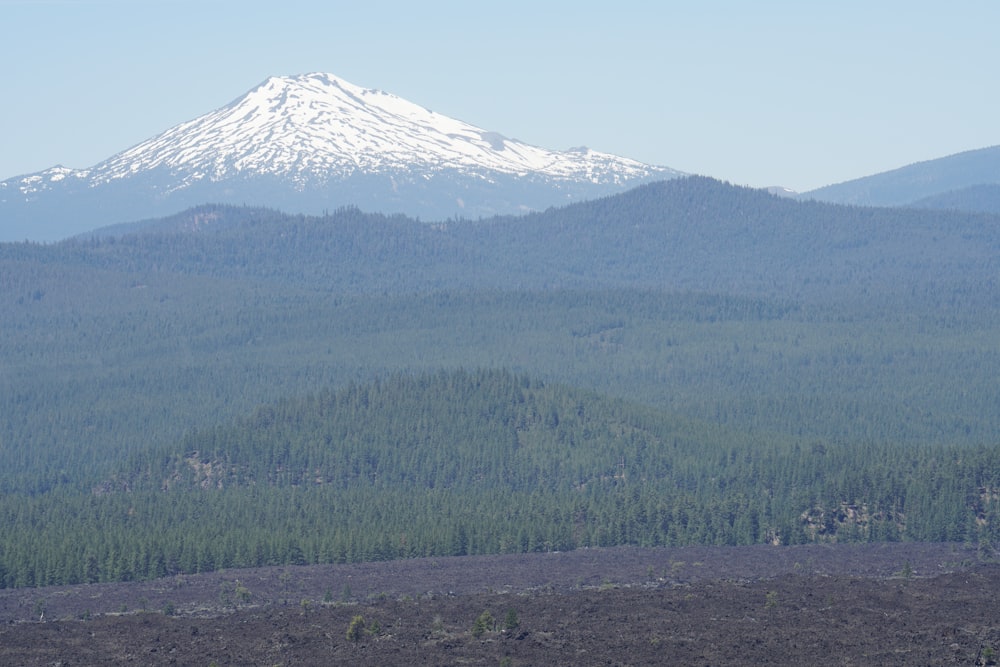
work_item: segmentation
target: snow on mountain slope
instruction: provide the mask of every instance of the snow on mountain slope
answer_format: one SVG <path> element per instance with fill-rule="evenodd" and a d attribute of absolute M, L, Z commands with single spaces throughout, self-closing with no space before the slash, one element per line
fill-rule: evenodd
<path fill-rule="evenodd" d="M 97 183 L 164 166 L 188 180 L 208 179 L 219 180 L 240 174 L 270 174 L 291 177 L 303 185 L 346 177 L 358 172 L 372 174 L 399 171 L 453 169 L 484 174 L 491 171 L 514 175 L 537 174 L 557 179 L 584 180 L 596 183 L 617 183 L 654 174 L 659 170 L 632 160 L 587 150 L 556 152 L 524 144 L 428 110 L 389 93 L 361 88 L 328 74 L 317 73 L 300 76 L 273 77 L 229 105 L 191 121 L 179 125 L 94 167 L 88 175 Z"/>
<path fill-rule="evenodd" d="M 57 238 L 66 232 L 172 213 L 184 207 L 208 202 L 260 204 L 297 212 L 313 213 L 349 203 L 366 209 L 431 217 L 517 213 L 608 194 L 645 182 L 684 175 L 674 170 L 583 148 L 557 152 L 522 143 L 429 110 L 386 92 L 362 88 L 327 73 L 270 78 L 229 105 L 177 126 L 83 171 L 58 167 L 0 182 L 0 238 Z M 39 235 L 36 230 L 46 226 L 51 230 Z"/>

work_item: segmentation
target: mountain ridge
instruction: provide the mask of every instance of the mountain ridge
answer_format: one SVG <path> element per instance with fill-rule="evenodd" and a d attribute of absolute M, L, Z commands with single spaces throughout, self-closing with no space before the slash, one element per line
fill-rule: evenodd
<path fill-rule="evenodd" d="M 442 289 L 488 289 L 623 288 L 690 290 L 810 300 L 878 298 L 900 303 L 927 289 L 937 293 L 949 284 L 969 298 L 990 299 L 991 288 L 968 291 L 960 285 L 995 283 L 1000 219 L 995 215 L 942 211 L 854 207 L 790 199 L 704 177 L 693 176 L 643 185 L 619 194 L 526 215 L 425 223 L 400 215 L 368 214 L 353 206 L 336 209 L 322 217 L 293 215 L 269 209 L 202 206 L 170 218 L 116 227 L 63 243 L 57 249 L 79 259 L 88 256 L 103 266 L 132 266 L 142 257 L 157 268 L 202 274 L 208 270 L 237 279 L 287 280 L 296 284 L 355 293 L 396 293 Z M 210 266 L 200 258 L 215 258 Z M 82 256 L 72 249 L 82 245 Z"/>
<path fill-rule="evenodd" d="M 909 206 L 922 207 L 937 208 L 932 202 L 938 197 L 950 192 L 961 191 L 974 186 L 1000 184 L 1000 145 L 966 151 L 934 159 L 914 163 L 884 172 L 825 186 L 799 195 L 799 198 L 843 204 L 867 206 Z M 960 202 L 962 210 L 992 211 L 990 208 L 979 208 L 972 200 Z"/>

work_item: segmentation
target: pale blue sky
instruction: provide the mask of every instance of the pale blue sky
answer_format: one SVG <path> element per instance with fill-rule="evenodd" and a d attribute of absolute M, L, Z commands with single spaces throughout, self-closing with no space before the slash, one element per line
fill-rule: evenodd
<path fill-rule="evenodd" d="M 579 145 L 751 186 L 783 185 L 800 191 L 970 149 L 1000 144 L 1000 1 L 982 0 L 954 2 L 841 1 L 836 3 L 703 1 L 529 2 L 338 2 L 193 0 L 0 0 L 0 58 L 4 64 L 0 121 L 0 180 L 56 165 L 85 168 L 177 124 L 229 103 L 271 75 L 327 71 L 358 85 L 386 90 L 444 114 L 546 148 L 563 149 Z"/>

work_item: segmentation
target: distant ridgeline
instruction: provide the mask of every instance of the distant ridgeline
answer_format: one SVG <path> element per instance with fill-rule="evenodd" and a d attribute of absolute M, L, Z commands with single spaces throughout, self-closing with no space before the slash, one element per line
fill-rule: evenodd
<path fill-rule="evenodd" d="M 623 194 L 525 216 L 423 223 L 406 217 L 364 213 L 355 208 L 340 208 L 323 217 L 293 216 L 262 208 L 203 206 L 169 218 L 115 226 L 54 245 L 4 244 L 0 257 L 139 272 L 164 272 L 287 283 L 339 293 L 402 293 L 446 289 L 641 288 L 696 291 L 811 300 L 852 300 L 858 305 L 886 299 L 915 299 L 918 306 L 930 299 L 993 299 L 1000 266 L 1000 216 L 952 211 L 864 208 L 793 200 L 700 177 L 686 177 L 642 186 Z"/>
<path fill-rule="evenodd" d="M 852 208 L 789 200 L 693 177 L 649 186 L 622 195 L 525 217 L 427 223 L 344 208 L 322 217 L 290 216 L 266 209 L 210 207 L 56 244 L 0 244 L 0 521 L 0 584 L 7 587 L 132 579 L 234 567 L 544 550 L 618 544 L 787 544 L 831 540 L 956 540 L 980 543 L 986 555 L 1000 535 L 1000 388 L 999 218 L 982 214 Z"/>

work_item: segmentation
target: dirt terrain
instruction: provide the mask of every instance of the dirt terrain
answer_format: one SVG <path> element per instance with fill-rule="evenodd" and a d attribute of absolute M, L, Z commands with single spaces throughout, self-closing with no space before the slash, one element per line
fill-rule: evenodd
<path fill-rule="evenodd" d="M 0 665 L 512 665 L 980 665 L 995 664 L 1000 647 L 1000 568 L 989 555 L 963 545 L 897 543 L 876 545 L 584 549 L 565 553 L 426 559 L 369 564 L 256 569 L 180 576 L 149 582 L 0 591 Z"/>

